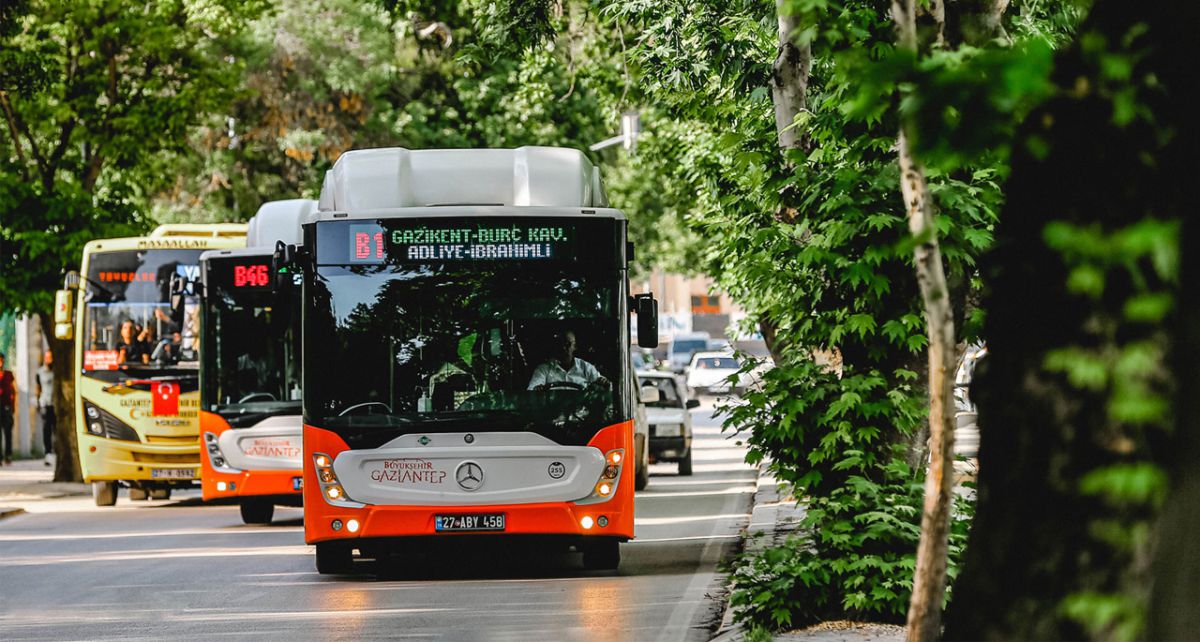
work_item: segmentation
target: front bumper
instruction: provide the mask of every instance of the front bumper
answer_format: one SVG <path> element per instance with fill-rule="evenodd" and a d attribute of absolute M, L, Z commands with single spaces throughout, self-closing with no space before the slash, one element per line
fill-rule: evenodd
<path fill-rule="evenodd" d="M 85 482 L 102 481 L 151 481 L 180 486 L 189 486 L 200 477 L 200 456 L 198 443 L 184 446 L 153 445 L 94 436 L 89 433 L 77 434 L 79 456 Z"/>
<path fill-rule="evenodd" d="M 691 437 L 677 436 L 679 437 L 650 437 L 650 458 L 652 464 L 660 461 L 677 461 L 686 458 L 691 448 Z"/>
<path fill-rule="evenodd" d="M 201 480 L 202 496 L 205 501 L 223 498 L 258 497 L 269 496 L 294 497 L 298 505 L 302 491 L 297 485 L 297 481 L 302 479 L 302 470 L 239 471 L 235 473 L 219 472 L 212 469 L 206 458 Z"/>
<path fill-rule="evenodd" d="M 258 469 L 242 470 L 225 468 L 220 470 L 213 466 L 209 451 L 205 448 L 200 450 L 202 499 L 206 501 L 223 498 L 261 497 L 270 496 L 293 499 L 298 505 L 302 492 L 296 480 L 302 480 L 302 469 Z M 200 411 L 201 436 L 207 432 L 218 436 L 231 429 L 228 423 L 216 413 Z"/>
<path fill-rule="evenodd" d="M 304 525 L 306 542 L 310 544 L 331 540 L 358 541 L 365 539 L 434 536 L 438 537 L 530 535 L 581 537 L 611 537 L 626 541 L 634 537 L 634 465 L 624 465 L 614 496 L 605 501 L 591 504 L 579 504 L 569 501 L 509 504 L 429 506 L 372 504 L 344 506 L 330 504 L 322 494 L 312 461 L 314 452 L 326 453 L 335 458 L 349 448 L 336 433 L 305 425 L 304 444 Z M 437 515 L 495 514 L 505 514 L 505 531 L 439 533 L 434 526 Z M 633 453 L 632 420 L 601 429 L 589 444 L 604 452 L 623 447 L 626 453 Z M 357 528 L 351 533 L 350 520 L 356 521 Z M 336 520 L 342 528 L 334 530 Z"/>

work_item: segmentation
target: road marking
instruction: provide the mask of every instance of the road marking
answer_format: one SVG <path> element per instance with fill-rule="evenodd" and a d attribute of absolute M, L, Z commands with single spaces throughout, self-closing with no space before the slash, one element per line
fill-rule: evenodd
<path fill-rule="evenodd" d="M 732 514 L 697 515 L 677 517 L 635 518 L 635 525 L 641 525 L 650 526 L 689 523 L 735 519 L 745 519 L 749 516 L 744 513 L 736 513 Z"/>
<path fill-rule="evenodd" d="M 0 542 L 43 541 L 63 541 L 118 538 L 122 539 L 142 537 L 163 537 L 209 535 L 261 534 L 266 533 L 293 533 L 302 531 L 302 526 L 283 526 L 270 528 L 204 529 L 197 529 L 162 531 L 145 531 L 73 534 L 21 535 L 8 535 L 0 534 Z"/>
<path fill-rule="evenodd" d="M 636 497 L 638 500 L 647 499 L 685 497 L 717 496 L 722 495 L 751 494 L 756 492 L 756 487 L 752 486 L 742 486 L 711 491 L 675 492 L 670 492 L 658 493 L 651 490 L 637 493 Z"/>
<path fill-rule="evenodd" d="M 134 561 L 156 559 L 187 558 L 298 555 L 310 556 L 314 554 L 312 546 L 269 546 L 265 547 L 222 547 L 187 549 L 169 549 L 95 552 L 73 555 L 59 555 L 53 556 L 43 555 L 28 557 L 5 557 L 3 561 L 5 566 L 38 566 L 60 564 L 74 564 L 90 562 Z"/>

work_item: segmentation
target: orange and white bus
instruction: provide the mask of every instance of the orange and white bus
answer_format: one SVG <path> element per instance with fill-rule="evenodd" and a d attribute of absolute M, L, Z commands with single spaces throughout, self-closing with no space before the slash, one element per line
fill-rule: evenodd
<path fill-rule="evenodd" d="M 247 248 L 210 251 L 200 255 L 202 324 L 204 335 L 200 352 L 200 395 L 201 487 L 204 500 L 238 499 L 243 521 L 248 524 L 270 523 L 276 505 L 301 506 L 302 446 L 299 322 L 299 281 L 273 278 L 272 260 L 276 242 L 295 243 L 299 240 L 300 220 L 316 209 L 316 201 L 298 199 L 265 203 L 248 225 Z"/>
<path fill-rule="evenodd" d="M 648 295 L 630 297 L 627 271 L 630 255 L 624 214 L 607 206 L 598 173 L 577 149 L 529 148 L 479 150 L 365 150 L 345 153 L 327 175 L 317 215 L 304 226 L 303 251 L 281 250 L 280 262 L 303 268 L 304 521 L 306 542 L 316 545 L 316 567 L 322 573 L 350 573 L 356 556 L 375 558 L 402 551 L 407 538 L 472 537 L 481 534 L 556 539 L 581 551 L 586 568 L 615 569 L 620 561 L 619 544 L 634 537 L 634 474 L 645 453 L 644 439 L 636 438 L 633 417 L 638 392 L 629 357 L 630 310 L 637 307 L 640 345 L 657 344 L 656 302 Z"/>

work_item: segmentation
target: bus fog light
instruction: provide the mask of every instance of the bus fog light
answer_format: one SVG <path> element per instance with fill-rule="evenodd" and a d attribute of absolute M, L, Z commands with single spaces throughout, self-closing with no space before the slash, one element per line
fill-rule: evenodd
<path fill-rule="evenodd" d="M 598 518 L 597 522 L 600 527 L 605 527 L 610 523 L 607 517 L 602 515 Z"/>
<path fill-rule="evenodd" d="M 351 533 L 357 533 L 360 527 L 360 523 L 355 519 L 351 519 L 346 522 L 346 526 L 347 530 Z"/>
<path fill-rule="evenodd" d="M 590 529 L 594 526 L 594 521 L 592 517 L 589 516 L 585 516 L 581 519 L 580 523 L 583 529 Z"/>
<path fill-rule="evenodd" d="M 217 490 L 220 492 L 225 492 L 228 488 L 227 483 L 223 481 L 219 481 L 216 485 Z"/>
<path fill-rule="evenodd" d="M 335 531 L 339 531 L 342 529 L 343 525 L 342 521 L 339 519 L 334 519 L 331 524 L 331 528 Z"/>

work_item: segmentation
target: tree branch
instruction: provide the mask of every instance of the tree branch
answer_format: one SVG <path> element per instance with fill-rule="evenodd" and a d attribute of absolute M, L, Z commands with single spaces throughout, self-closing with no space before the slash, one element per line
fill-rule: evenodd
<path fill-rule="evenodd" d="M 0 89 L 0 107 L 4 112 L 9 132 L 19 164 L 22 178 L 27 182 L 30 177 L 28 171 L 27 164 L 12 110 L 6 91 Z"/>

